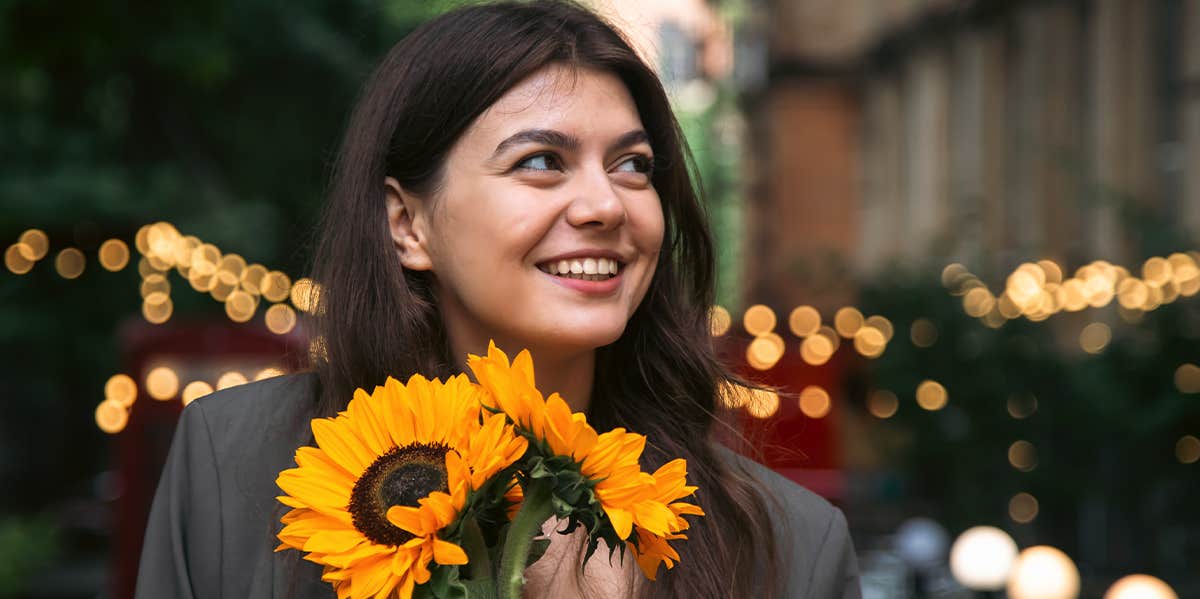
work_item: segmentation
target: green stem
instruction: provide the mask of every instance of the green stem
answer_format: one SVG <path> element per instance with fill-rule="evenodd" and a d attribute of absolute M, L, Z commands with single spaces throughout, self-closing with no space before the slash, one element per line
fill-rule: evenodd
<path fill-rule="evenodd" d="M 534 538 L 540 533 L 542 524 L 554 513 L 552 500 L 553 486 L 551 481 L 543 479 L 533 479 L 525 490 L 524 500 L 508 531 L 501 557 L 500 569 L 497 580 L 500 587 L 500 599 L 521 599 L 524 582 L 524 572 Z"/>
<path fill-rule="evenodd" d="M 463 522 L 462 536 L 463 548 L 468 557 L 467 571 L 469 578 L 477 580 L 488 579 L 493 576 L 492 568 L 487 547 L 477 520 L 473 517 L 469 517 Z"/>

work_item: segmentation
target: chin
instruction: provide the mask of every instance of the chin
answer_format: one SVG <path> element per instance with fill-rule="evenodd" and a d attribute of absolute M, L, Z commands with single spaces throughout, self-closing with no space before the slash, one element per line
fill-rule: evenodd
<path fill-rule="evenodd" d="M 547 345 L 588 350 L 592 350 L 615 343 L 625 331 L 624 323 L 619 327 L 599 327 L 591 322 L 592 326 L 584 326 L 573 328 L 568 332 L 560 329 L 545 338 L 553 340 Z"/>

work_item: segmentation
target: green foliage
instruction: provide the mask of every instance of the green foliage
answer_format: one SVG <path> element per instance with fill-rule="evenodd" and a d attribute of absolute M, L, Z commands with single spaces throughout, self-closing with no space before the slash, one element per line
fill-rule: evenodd
<path fill-rule="evenodd" d="M 325 189 L 326 171 L 355 94 L 377 59 L 409 29 L 457 2 L 340 2 L 313 0 L 285 3 L 252 0 L 234 3 L 138 4 L 21 1 L 0 3 L 0 180 L 0 247 L 7 247 L 28 227 L 48 232 L 51 253 L 27 275 L 0 274 L 0 390 L 13 400 L 0 429 L 0 456 L 35 448 L 27 458 L 0 463 L 0 481 L 26 480 L 0 502 L 0 507 L 28 510 L 89 478 L 99 468 L 105 436 L 97 431 L 91 416 L 106 377 L 121 370 L 119 327 L 124 320 L 140 320 L 135 262 L 118 274 L 105 271 L 94 261 L 99 243 L 116 236 L 131 244 L 138 226 L 162 219 L 225 250 L 298 276 L 306 269 L 308 240 Z M 222 318 L 222 306 L 189 290 L 173 294 L 176 319 Z M 53 272 L 54 253 L 70 245 L 83 250 L 89 263 L 79 280 L 65 281 Z M 52 456 L 74 456 L 65 462 Z"/>
<path fill-rule="evenodd" d="M 1087 539 L 1108 538 L 1161 568 L 1184 567 L 1179 555 L 1161 555 L 1162 540 L 1200 529 L 1200 515 L 1187 503 L 1200 487 L 1194 468 L 1177 463 L 1173 447 L 1182 434 L 1200 430 L 1200 397 L 1182 394 L 1173 384 L 1176 367 L 1199 359 L 1200 301 L 1188 297 L 1144 315 L 1140 322 L 1130 323 L 1118 318 L 1114 307 L 1059 314 L 1039 323 L 1019 318 L 993 330 L 963 312 L 960 301 L 942 288 L 935 275 L 914 278 L 901 274 L 879 280 L 863 288 L 861 304 L 864 313 L 885 315 L 895 323 L 896 334 L 883 356 L 865 365 L 871 389 L 888 389 L 900 397 L 900 409 L 892 419 L 871 422 L 867 440 L 903 478 L 901 498 L 909 505 L 928 506 L 955 532 L 977 524 L 998 525 L 1013 531 L 1020 543 L 1050 542 L 1083 559 L 1105 559 Z M 939 381 L 949 392 L 949 405 L 932 413 L 917 407 L 913 392 L 924 379 Z M 1096 356 L 1079 348 L 1079 330 L 1094 320 L 1110 324 L 1113 340 Z M 1030 524 L 1016 524 L 1007 516 L 1008 499 L 1018 492 L 1029 492 L 1040 501 L 1040 515 Z M 1030 441 L 1037 449 L 1037 467 L 1026 473 L 1008 463 L 1008 447 L 1017 440 Z M 939 338 L 930 348 L 916 347 L 908 337 L 909 326 L 919 317 L 935 323 Z M 1027 418 L 1015 418 L 1006 407 L 1010 399 L 1025 400 L 1036 398 L 1037 411 Z M 1121 515 L 1113 520 L 1087 521 L 1085 513 Z M 858 389 L 859 400 L 871 390 Z"/>
<path fill-rule="evenodd" d="M 27 589 L 32 575 L 58 555 L 60 551 L 60 541 L 56 527 L 44 518 L 27 519 L 13 518 L 0 519 L 0 597 L 18 597 Z"/>

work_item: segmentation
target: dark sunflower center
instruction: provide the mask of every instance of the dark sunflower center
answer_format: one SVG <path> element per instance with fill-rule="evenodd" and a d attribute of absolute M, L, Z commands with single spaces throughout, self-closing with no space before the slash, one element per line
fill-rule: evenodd
<path fill-rule="evenodd" d="M 387 510 L 393 506 L 419 506 L 418 500 L 436 491 L 448 492 L 448 483 L 445 468 L 445 455 L 449 449 L 447 445 L 414 443 L 403 447 L 398 447 L 380 456 L 364 471 L 352 490 L 349 508 L 355 527 L 375 544 L 399 545 L 413 538 L 411 534 L 391 524 L 386 517 Z"/>

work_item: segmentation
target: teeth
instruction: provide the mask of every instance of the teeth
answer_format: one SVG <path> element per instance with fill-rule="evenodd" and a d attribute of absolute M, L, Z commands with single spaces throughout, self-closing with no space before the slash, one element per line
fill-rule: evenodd
<path fill-rule="evenodd" d="M 540 269 L 549 274 L 577 279 L 598 281 L 607 279 L 618 274 L 620 266 L 616 260 L 605 258 L 584 258 L 571 260 L 562 260 L 539 265 Z"/>

